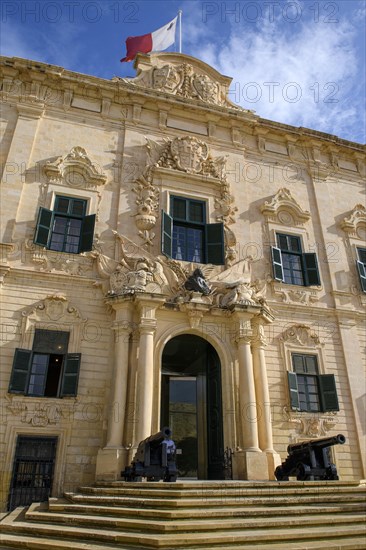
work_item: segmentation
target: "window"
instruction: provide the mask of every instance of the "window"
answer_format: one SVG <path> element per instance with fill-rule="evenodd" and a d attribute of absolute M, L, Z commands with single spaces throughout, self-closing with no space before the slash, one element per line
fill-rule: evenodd
<path fill-rule="evenodd" d="M 164 212 L 162 214 L 162 252 L 169 257 L 179 260 L 188 261 L 198 263 L 210 263 L 218 265 L 224 264 L 224 232 L 222 223 L 206 224 L 206 205 L 204 201 L 173 196 L 172 195 L 170 215 Z"/>
<path fill-rule="evenodd" d="M 52 250 L 62 252 L 78 254 L 92 249 L 93 237 L 95 221 L 95 215 L 85 216 L 86 211 L 87 201 L 82 199 L 60 196 L 56 196 L 55 203 L 53 211 L 40 207 L 34 240 L 34 243 Z"/>
<path fill-rule="evenodd" d="M 316 355 L 292 353 L 292 362 L 293 372 L 288 372 L 288 381 L 289 387 L 291 408 L 295 410 L 309 412 L 315 412 L 338 411 L 339 407 L 334 375 L 318 375 L 318 363 Z"/>
<path fill-rule="evenodd" d="M 365 292 L 366 294 L 366 249 L 364 248 L 357 248 L 358 259 L 356 263 L 359 275 L 361 287 L 364 293 Z"/>
<path fill-rule="evenodd" d="M 280 234 L 276 234 L 277 243 L 277 247 L 272 247 L 272 258 L 274 277 L 277 280 L 285 283 L 303 286 L 320 285 L 320 279 L 317 258 L 315 253 L 303 253 L 302 250 L 301 240 L 299 236 Z"/>
<path fill-rule="evenodd" d="M 69 332 L 36 329 L 32 351 L 16 348 L 8 393 L 17 393 L 30 396 L 45 397 L 54 397 L 75 396 L 77 391 L 80 361 L 81 354 L 67 353 L 69 337 Z"/>

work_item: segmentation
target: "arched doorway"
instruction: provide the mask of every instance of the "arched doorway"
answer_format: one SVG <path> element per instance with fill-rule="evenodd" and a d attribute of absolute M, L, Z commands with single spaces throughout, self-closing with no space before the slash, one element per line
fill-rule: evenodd
<path fill-rule="evenodd" d="M 218 354 L 211 344 L 202 338 L 194 335 L 186 334 L 172 338 L 165 346 L 162 359 L 161 402 L 161 427 L 166 426 L 171 427 L 177 448 L 177 464 L 180 477 L 203 479 L 223 479 L 223 429 L 221 383 L 221 368 Z"/>

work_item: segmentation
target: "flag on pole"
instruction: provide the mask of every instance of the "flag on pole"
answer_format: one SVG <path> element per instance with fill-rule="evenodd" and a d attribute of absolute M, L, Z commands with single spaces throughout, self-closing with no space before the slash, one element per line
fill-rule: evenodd
<path fill-rule="evenodd" d="M 174 19 L 164 26 L 151 33 L 134 37 L 128 37 L 126 40 L 126 48 L 127 52 L 125 57 L 120 60 L 122 62 L 132 61 L 139 52 L 144 53 L 148 53 L 156 51 L 162 51 L 166 49 L 175 42 L 175 36 L 177 17 L 174 18 Z"/>

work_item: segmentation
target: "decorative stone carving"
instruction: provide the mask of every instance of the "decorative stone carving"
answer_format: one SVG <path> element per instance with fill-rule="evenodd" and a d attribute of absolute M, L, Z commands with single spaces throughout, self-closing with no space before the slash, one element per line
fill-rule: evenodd
<path fill-rule="evenodd" d="M 215 200 L 216 219 L 224 224 L 226 243 L 226 261 L 230 266 L 236 256 L 236 239 L 234 233 L 227 227 L 235 222 L 235 215 L 237 211 L 226 175 L 226 157 L 213 158 L 209 151 L 207 143 L 193 136 L 187 136 L 170 139 L 166 139 L 160 144 L 147 138 L 147 149 L 149 157 L 149 162 L 144 172 L 134 183 L 133 190 L 137 196 L 136 200 L 137 210 L 135 217 L 135 222 L 139 230 L 139 235 L 143 241 L 143 247 L 151 246 L 155 237 L 154 227 L 156 223 L 159 210 L 159 189 L 154 183 L 154 177 L 155 171 L 161 168 L 175 170 L 189 174 L 205 177 L 206 181 L 211 178 L 213 183 L 220 190 Z"/>
<path fill-rule="evenodd" d="M 27 404 L 7 395 L 5 397 L 7 409 L 14 415 L 19 416 L 22 423 L 30 424 L 37 428 L 59 423 L 62 413 L 61 407 L 53 405 L 37 403 L 31 404 Z"/>
<path fill-rule="evenodd" d="M 205 162 L 207 160 L 209 151 L 206 143 L 194 137 L 189 136 L 182 138 L 175 138 L 171 141 L 170 148 L 172 156 L 176 164 L 177 169 L 190 173 L 201 173 Z"/>
<path fill-rule="evenodd" d="M 302 209 L 301 207 L 293 197 L 288 189 L 284 188 L 281 188 L 272 199 L 271 202 L 266 201 L 261 207 L 261 211 L 268 221 L 280 223 L 287 226 L 302 225 L 310 219 L 310 212 Z"/>
<path fill-rule="evenodd" d="M 91 274 L 93 265 L 92 255 L 89 253 L 84 253 L 76 255 L 72 254 L 61 253 L 42 248 L 34 244 L 32 239 L 27 239 L 24 246 L 25 254 L 21 256 L 23 263 L 32 262 L 35 266 L 37 270 L 44 272 L 60 272 L 82 277 Z"/>
<path fill-rule="evenodd" d="M 66 322 L 71 323 L 82 321 L 82 317 L 78 309 L 70 304 L 66 296 L 62 294 L 54 294 L 48 296 L 43 300 L 39 302 L 35 305 L 25 309 L 22 312 L 22 317 L 27 318 L 32 317 L 47 320 L 56 321 L 60 323 Z"/>
<path fill-rule="evenodd" d="M 115 296 L 140 292 L 147 292 L 170 295 L 173 292 L 177 291 L 179 287 L 178 279 L 176 275 L 169 266 L 165 257 L 161 256 L 155 257 L 147 252 L 124 236 L 114 232 L 120 246 L 120 257 L 119 261 L 109 258 L 97 251 L 93 251 L 93 255 L 96 260 L 99 274 L 103 279 L 109 279 L 109 285 L 108 296 Z"/>
<path fill-rule="evenodd" d="M 215 277 L 210 278 L 210 283 L 215 293 L 216 301 L 217 305 L 226 308 L 236 304 L 245 305 L 256 305 L 265 303 L 264 292 L 265 286 L 260 292 L 256 286 L 251 283 L 251 269 L 252 257 L 248 257 L 233 265 Z"/>
<path fill-rule="evenodd" d="M 283 342 L 288 344 L 293 344 L 309 348 L 318 347 L 321 345 L 319 337 L 312 331 L 310 326 L 302 324 L 295 324 L 283 332 L 279 339 Z"/>
<path fill-rule="evenodd" d="M 296 436 L 305 437 L 310 437 L 312 438 L 326 436 L 330 430 L 334 430 L 337 424 L 337 415 L 335 412 L 323 413 L 315 413 L 307 414 L 303 412 L 301 413 L 290 410 L 288 406 L 283 406 L 283 417 L 285 421 L 294 424 L 296 435 L 294 434 L 292 438 L 294 442 L 298 440 Z"/>
<path fill-rule="evenodd" d="M 357 204 L 352 211 L 349 216 L 344 218 L 340 225 L 343 230 L 350 236 L 365 239 L 366 235 L 366 210 L 365 206 L 361 204 Z"/>
<path fill-rule="evenodd" d="M 284 303 L 290 304 L 294 304 L 311 305 L 318 301 L 318 290 L 300 289 L 296 290 L 283 288 L 282 286 L 278 286 L 274 284 L 273 289 L 274 293 L 280 297 Z"/>
<path fill-rule="evenodd" d="M 50 183 L 60 183 L 68 185 L 71 187 L 82 188 L 87 188 L 96 190 L 98 186 L 106 184 L 107 177 L 101 171 L 100 167 L 91 161 L 87 154 L 86 150 L 79 146 L 71 148 L 71 152 L 53 162 L 48 162 L 44 165 L 43 169 Z"/>
<path fill-rule="evenodd" d="M 176 96 L 203 102 L 214 105 L 230 107 L 232 109 L 240 110 L 244 111 L 244 109 L 232 103 L 227 96 L 231 79 L 221 75 L 201 62 L 196 66 L 188 62 L 182 63 L 174 53 L 159 54 L 159 59 L 153 53 L 148 60 L 141 56 L 137 59 L 139 72 L 138 76 L 134 78 L 122 78 L 114 77 L 115 82 L 120 80 L 129 85 L 149 88 Z M 161 62 L 164 56 L 167 62 Z"/>

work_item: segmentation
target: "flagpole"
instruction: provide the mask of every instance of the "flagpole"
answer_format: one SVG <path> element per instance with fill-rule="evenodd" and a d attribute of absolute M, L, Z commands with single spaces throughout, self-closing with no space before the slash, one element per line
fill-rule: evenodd
<path fill-rule="evenodd" d="M 180 10 L 178 11 L 179 21 L 179 53 L 182 53 L 182 10 Z"/>

